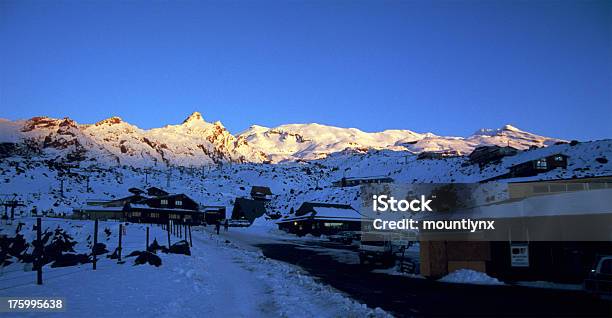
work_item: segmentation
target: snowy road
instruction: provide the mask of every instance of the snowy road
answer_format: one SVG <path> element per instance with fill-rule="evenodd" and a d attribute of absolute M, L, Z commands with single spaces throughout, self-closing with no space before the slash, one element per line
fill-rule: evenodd
<path fill-rule="evenodd" d="M 580 291 L 558 290 L 512 286 L 492 286 L 457 284 L 451 284 L 411 277 L 385 274 L 380 271 L 370 271 L 359 265 L 357 250 L 318 239 L 300 239 L 289 236 L 262 235 L 241 229 L 236 229 L 220 235 L 240 244 L 250 244 L 252 248 L 259 248 L 265 256 L 299 266 L 322 282 L 344 292 L 351 297 L 372 307 L 379 307 L 397 316 L 451 316 L 460 314 L 464 316 L 499 316 L 500 312 L 510 316 L 535 316 L 570 317 L 586 316 L 607 317 L 612 316 L 612 307 L 609 302 L 592 299 Z"/>

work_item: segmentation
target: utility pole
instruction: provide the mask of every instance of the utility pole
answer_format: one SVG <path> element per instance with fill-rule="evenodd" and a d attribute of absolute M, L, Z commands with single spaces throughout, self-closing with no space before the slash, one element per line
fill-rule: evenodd
<path fill-rule="evenodd" d="M 118 262 L 121 262 L 122 246 L 123 225 L 121 222 L 119 225 L 119 242 L 117 250 L 118 254 Z"/>
<path fill-rule="evenodd" d="M 94 240 L 92 248 L 93 260 L 93 270 L 96 270 L 97 266 L 97 259 L 96 246 L 98 242 L 97 240 L 98 232 L 98 219 L 96 219 L 94 225 Z"/>
<path fill-rule="evenodd" d="M 37 244 L 39 244 L 39 252 L 36 258 L 37 270 L 37 282 L 38 286 L 43 284 L 42 275 L 42 253 L 44 249 L 42 242 L 41 227 L 42 229 L 41 219 L 39 216 L 37 219 Z"/>

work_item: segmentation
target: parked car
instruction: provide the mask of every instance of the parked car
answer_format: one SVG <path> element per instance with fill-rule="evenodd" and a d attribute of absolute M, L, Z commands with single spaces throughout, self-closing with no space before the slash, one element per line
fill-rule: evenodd
<path fill-rule="evenodd" d="M 599 298 L 612 299 L 612 256 L 604 256 L 599 260 L 594 269 L 593 268 L 589 274 L 589 276 L 584 282 L 584 289 L 588 292 Z"/>
<path fill-rule="evenodd" d="M 239 220 L 230 219 L 228 225 L 231 227 L 249 227 L 251 224 L 248 220 L 244 219 L 237 219 Z"/>

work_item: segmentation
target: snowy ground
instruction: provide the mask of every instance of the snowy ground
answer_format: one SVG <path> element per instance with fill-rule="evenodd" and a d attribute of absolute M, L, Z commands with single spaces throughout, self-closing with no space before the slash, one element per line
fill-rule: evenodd
<path fill-rule="evenodd" d="M 133 265 L 133 258 L 128 258 L 124 265 L 102 256 L 95 272 L 90 264 L 61 268 L 44 267 L 44 286 L 35 285 L 35 272 L 24 271 L 24 264 L 11 264 L 0 273 L 0 297 L 65 297 L 67 311 L 61 316 L 80 317 L 88 316 L 107 317 L 125 316 L 170 317 L 221 316 L 234 317 L 337 317 L 388 316 L 383 310 L 369 308 L 350 299 L 332 288 L 319 283 L 294 266 L 265 258 L 259 251 L 248 250 L 202 229 L 193 230 L 193 247 L 191 256 L 157 253 L 162 259 L 162 266 Z M 44 219 L 43 228 L 49 225 L 66 227 L 77 240 L 84 242 L 91 231 L 91 221 L 73 221 Z M 133 250 L 143 250 L 145 245 L 144 224 L 130 224 L 124 239 L 124 256 Z M 155 237 L 163 246 L 167 242 L 166 234 L 159 227 L 151 227 L 151 242 Z M 107 240 L 105 235 L 99 240 L 106 243 L 111 251 L 116 247 L 117 238 L 114 230 Z M 106 228 L 118 229 L 118 222 L 100 222 L 100 231 Z M 87 252 L 85 244 L 77 244 L 76 252 Z M 10 231 L 12 226 L 2 225 L 3 233 Z M 30 231 L 33 219 L 28 219 L 26 228 Z M 39 312 L 30 316 L 41 316 Z M 179 240 L 173 236 L 172 242 Z"/>

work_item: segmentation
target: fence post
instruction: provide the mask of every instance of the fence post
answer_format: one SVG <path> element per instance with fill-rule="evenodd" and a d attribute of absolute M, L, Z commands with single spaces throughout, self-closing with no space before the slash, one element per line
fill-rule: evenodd
<path fill-rule="evenodd" d="M 147 225 L 146 232 L 146 247 L 145 251 L 149 251 L 149 228 Z"/>
<path fill-rule="evenodd" d="M 118 254 L 118 261 L 121 262 L 122 246 L 122 238 L 123 226 L 120 222 L 119 227 L 119 237 Z"/>
<path fill-rule="evenodd" d="M 98 225 L 98 219 L 96 219 L 94 225 L 94 242 L 92 247 L 93 257 L 93 270 L 96 270 L 97 266 L 96 246 L 97 244 Z"/>
<path fill-rule="evenodd" d="M 193 247 L 192 241 L 191 226 L 190 224 L 188 227 L 189 231 L 189 235 L 190 247 Z"/>
<path fill-rule="evenodd" d="M 42 253 L 44 249 L 44 247 L 42 243 L 42 237 L 41 233 L 42 229 L 42 224 L 41 219 L 39 216 L 37 219 L 37 241 L 39 245 L 40 251 L 37 256 L 37 282 L 38 286 L 43 284 L 42 275 Z"/>
<path fill-rule="evenodd" d="M 168 246 L 168 250 L 169 249 L 171 245 L 170 232 L 170 220 L 168 220 L 168 223 L 166 227 L 167 231 Z"/>

